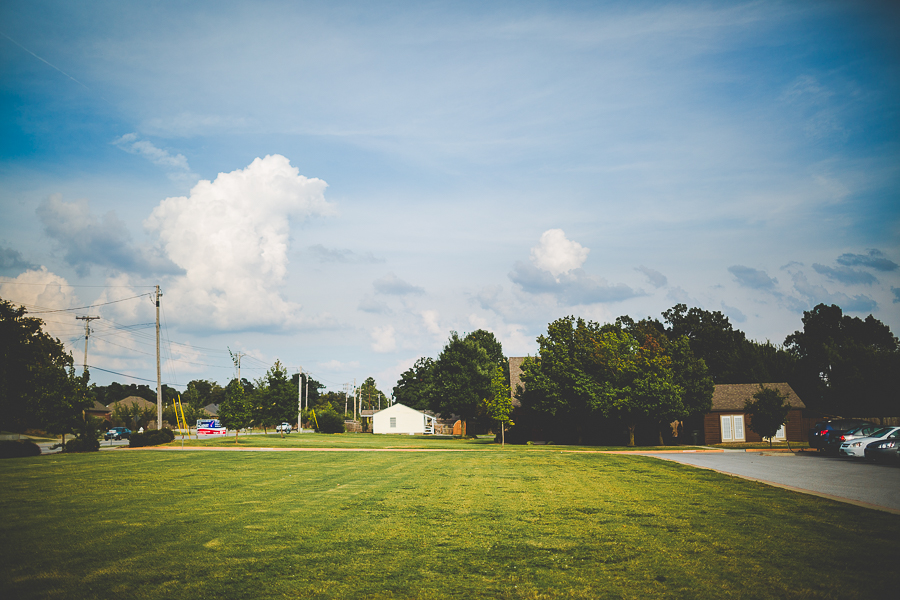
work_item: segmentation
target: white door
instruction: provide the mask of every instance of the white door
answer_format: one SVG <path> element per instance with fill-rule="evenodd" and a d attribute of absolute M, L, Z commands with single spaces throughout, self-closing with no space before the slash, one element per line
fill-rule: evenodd
<path fill-rule="evenodd" d="M 734 415 L 733 418 L 734 441 L 744 441 L 743 415 Z"/>
<path fill-rule="evenodd" d="M 721 429 L 722 441 L 725 442 L 733 441 L 732 428 L 731 426 L 732 424 L 731 416 L 722 415 L 721 418 Z"/>

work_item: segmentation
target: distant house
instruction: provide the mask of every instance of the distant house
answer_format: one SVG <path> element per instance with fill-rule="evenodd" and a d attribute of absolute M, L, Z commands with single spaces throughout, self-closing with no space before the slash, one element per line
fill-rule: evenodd
<path fill-rule="evenodd" d="M 204 411 L 211 417 L 218 417 L 218 404 L 210 404 L 201 409 Z"/>
<path fill-rule="evenodd" d="M 724 384 L 716 385 L 713 394 L 711 411 L 703 417 L 703 443 L 710 444 L 764 441 L 761 437 L 749 429 L 749 418 L 744 411 L 745 403 L 753 400 L 753 395 L 760 390 L 760 383 L 752 384 Z M 774 437 L 774 441 L 802 441 L 805 433 L 802 420 L 802 410 L 807 408 L 788 383 L 763 383 L 764 387 L 776 389 L 787 397 L 787 403 L 791 406 L 788 416 L 788 422 Z"/>
<path fill-rule="evenodd" d="M 98 418 L 102 420 L 109 420 L 111 417 L 112 409 L 95 400 L 92 407 L 85 410 L 85 415 L 91 417 Z"/>
<path fill-rule="evenodd" d="M 130 407 L 134 404 L 143 409 L 151 408 L 155 411 L 157 404 L 138 396 L 130 396 L 109 405 L 110 411 L 114 411 L 117 406 Z"/>
<path fill-rule="evenodd" d="M 372 414 L 373 434 L 434 434 L 435 417 L 411 408 L 399 403 Z"/>

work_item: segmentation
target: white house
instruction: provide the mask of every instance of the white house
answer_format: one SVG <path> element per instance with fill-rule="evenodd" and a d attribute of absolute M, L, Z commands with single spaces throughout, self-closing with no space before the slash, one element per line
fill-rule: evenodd
<path fill-rule="evenodd" d="M 435 417 L 426 414 L 398 403 L 377 412 L 372 416 L 373 422 L 373 434 L 434 434 Z"/>

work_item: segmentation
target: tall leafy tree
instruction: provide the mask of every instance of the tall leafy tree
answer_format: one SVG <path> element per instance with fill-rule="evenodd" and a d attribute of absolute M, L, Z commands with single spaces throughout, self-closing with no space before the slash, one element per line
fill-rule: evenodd
<path fill-rule="evenodd" d="M 429 408 L 429 403 L 432 396 L 432 380 L 435 361 L 429 357 L 422 357 L 417 360 L 411 368 L 403 372 L 393 390 L 394 401 L 418 410 L 425 410 Z"/>
<path fill-rule="evenodd" d="M 219 405 L 218 418 L 226 428 L 235 430 L 235 443 L 237 443 L 239 430 L 250 425 L 253 417 L 251 404 L 243 387 L 237 379 L 233 379 L 225 388 L 225 398 Z"/>
<path fill-rule="evenodd" d="M 296 418 L 298 410 L 298 390 L 287 377 L 287 370 L 277 359 L 275 363 L 264 376 L 257 381 L 256 390 L 251 394 L 251 398 L 257 398 L 259 409 L 256 415 L 260 420 L 255 422 L 267 425 L 273 425 L 283 422 L 293 422 Z"/>
<path fill-rule="evenodd" d="M 43 323 L 39 318 L 27 317 L 24 309 L 0 298 L 0 429 L 21 432 L 30 427 L 39 428 L 58 435 L 72 432 L 83 417 L 83 411 L 92 405 L 87 391 L 88 371 L 81 376 L 76 375 L 71 354 L 67 353 L 60 341 L 43 331 Z"/>
<path fill-rule="evenodd" d="M 745 410 L 749 417 L 748 427 L 763 438 L 768 439 L 771 447 L 773 438 L 778 431 L 787 421 L 790 406 L 787 402 L 787 397 L 778 390 L 760 385 L 760 390 L 753 395 L 753 400 L 746 401 Z"/>
<path fill-rule="evenodd" d="M 432 397 L 430 405 L 433 410 L 445 414 L 457 414 L 464 421 L 472 421 L 481 411 L 481 401 L 490 393 L 491 375 L 496 364 L 485 348 L 476 339 L 462 338 L 455 332 L 451 332 L 450 338 L 435 362 L 433 373 Z"/>
<path fill-rule="evenodd" d="M 600 326 L 593 322 L 570 316 L 549 323 L 547 333 L 538 336 L 539 351 L 537 357 L 526 359 L 523 363 L 522 383 L 524 388 L 522 396 L 523 408 L 543 419 L 549 419 L 564 428 L 575 430 L 579 443 L 583 443 L 584 428 L 594 423 L 604 408 L 604 394 L 610 391 L 603 388 L 603 381 L 608 379 L 606 373 L 601 373 L 597 358 L 597 340 L 603 335 Z"/>
<path fill-rule="evenodd" d="M 727 317 L 719 311 L 706 311 L 695 307 L 690 309 L 684 304 L 678 304 L 671 309 L 664 312 L 663 317 L 670 327 L 665 331 L 672 340 L 686 335 L 694 355 L 704 360 L 715 383 L 740 383 L 744 378 L 742 374 L 741 354 L 745 339 L 744 333 L 733 328 Z"/>
<path fill-rule="evenodd" d="M 803 315 L 803 329 L 786 337 L 785 346 L 797 359 L 797 370 L 792 386 L 810 407 L 842 416 L 892 416 L 900 410 L 900 345 L 888 327 L 871 315 L 863 319 L 844 315 L 840 306 L 820 304 Z"/>
<path fill-rule="evenodd" d="M 502 368 L 499 365 L 495 367 L 491 380 L 491 394 L 483 400 L 483 405 L 486 416 L 496 424 L 501 429 L 501 445 L 505 445 L 505 432 L 508 427 L 514 425 L 511 416 L 513 408 L 512 400 L 507 379 Z"/>

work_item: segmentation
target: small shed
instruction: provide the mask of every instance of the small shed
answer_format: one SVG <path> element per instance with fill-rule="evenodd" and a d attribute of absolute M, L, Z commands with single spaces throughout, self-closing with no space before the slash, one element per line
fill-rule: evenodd
<path fill-rule="evenodd" d="M 713 394 L 711 411 L 704 416 L 703 427 L 703 443 L 709 444 L 749 442 L 758 442 L 763 441 L 761 437 L 749 429 L 749 418 L 744 409 L 746 401 L 752 401 L 754 396 L 760 389 L 760 385 L 777 390 L 787 397 L 786 401 L 790 406 L 788 421 L 773 438 L 776 441 L 803 441 L 805 430 L 802 419 L 802 410 L 807 408 L 787 382 L 780 383 L 726 384 L 716 385 Z"/>
<path fill-rule="evenodd" d="M 372 414 L 373 434 L 434 434 L 435 417 L 398 403 Z"/>

